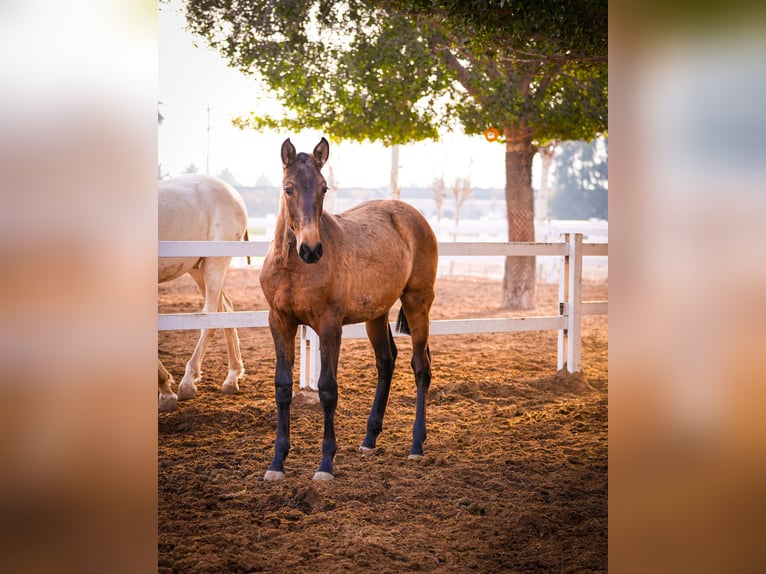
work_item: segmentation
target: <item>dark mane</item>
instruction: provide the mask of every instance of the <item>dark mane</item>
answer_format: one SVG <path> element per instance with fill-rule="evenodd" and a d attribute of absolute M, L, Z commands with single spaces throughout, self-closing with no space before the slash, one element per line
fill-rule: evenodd
<path fill-rule="evenodd" d="M 308 160 L 310 156 L 307 153 L 301 152 L 297 154 L 296 159 L 298 161 L 305 164 Z"/>

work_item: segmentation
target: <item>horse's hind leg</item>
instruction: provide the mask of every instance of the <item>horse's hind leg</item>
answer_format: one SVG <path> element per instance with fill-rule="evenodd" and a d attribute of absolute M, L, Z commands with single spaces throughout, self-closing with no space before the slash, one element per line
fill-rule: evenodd
<path fill-rule="evenodd" d="M 413 292 L 406 292 L 401 298 L 403 311 L 407 321 L 412 338 L 413 353 L 411 363 L 414 372 L 417 389 L 416 412 L 412 436 L 413 440 L 409 456 L 410 459 L 420 459 L 423 455 L 423 444 L 426 438 L 426 398 L 431 379 L 431 355 L 429 347 L 429 311 L 433 299 L 432 295 Z"/>
<path fill-rule="evenodd" d="M 189 271 L 205 299 L 202 313 L 216 312 L 219 308 L 222 290 L 223 280 L 231 258 L 227 257 L 216 257 L 214 258 L 204 258 L 200 268 Z M 201 380 L 201 363 L 208 346 L 216 331 L 215 329 L 202 329 L 199 339 L 191 358 L 187 363 L 184 376 L 178 388 L 178 400 L 186 400 L 195 397 L 197 389 L 196 384 Z"/>
<path fill-rule="evenodd" d="M 233 328 L 226 328 L 224 332 L 226 340 L 228 360 L 228 374 L 222 386 L 222 392 L 225 394 L 235 394 L 239 392 L 238 380 L 245 374 L 245 371 L 242 360 L 237 330 Z M 221 291 L 220 305 L 218 310 L 222 312 L 234 312 L 233 304 L 225 292 Z"/>
<path fill-rule="evenodd" d="M 363 452 L 375 449 L 377 438 L 382 430 L 384 416 L 389 396 L 391 381 L 394 369 L 397 352 L 388 321 L 388 312 L 382 316 L 366 323 L 366 329 L 375 353 L 378 378 L 375 396 L 367 423 L 367 433 L 360 448 Z"/>

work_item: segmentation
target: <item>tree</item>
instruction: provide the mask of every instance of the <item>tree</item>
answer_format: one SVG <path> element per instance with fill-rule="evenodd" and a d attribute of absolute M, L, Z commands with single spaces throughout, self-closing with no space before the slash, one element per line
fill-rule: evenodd
<path fill-rule="evenodd" d="M 183 173 L 186 174 L 195 174 L 199 172 L 199 168 L 192 162 L 185 168 Z"/>
<path fill-rule="evenodd" d="M 274 187 L 269 177 L 266 173 L 262 173 L 258 178 L 255 183 L 255 187 Z"/>
<path fill-rule="evenodd" d="M 399 159 L 399 144 L 395 144 L 391 146 L 391 168 L 389 188 L 389 196 L 398 200 L 401 196 L 401 191 L 398 182 L 399 166 L 400 168 Z"/>
<path fill-rule="evenodd" d="M 235 66 L 258 77 L 290 111 L 282 118 L 254 115 L 239 120 L 238 125 L 259 128 L 320 129 L 336 140 L 377 141 L 390 145 L 438 137 L 438 127 L 458 124 L 468 134 L 481 134 L 494 127 L 505 150 L 508 233 L 510 241 L 534 241 L 534 201 L 531 180 L 532 160 L 539 146 L 552 140 L 589 139 L 607 130 L 607 0 L 382 0 L 345 0 L 337 3 L 328 0 L 232 2 L 228 0 L 188 0 L 186 17 L 191 29 L 204 37 Z M 534 257 L 510 257 L 506 260 L 502 305 L 513 308 L 534 307 L 535 267 Z"/>
<path fill-rule="evenodd" d="M 434 199 L 436 207 L 436 211 L 437 221 L 440 221 L 442 216 L 442 209 L 446 190 L 446 186 L 443 174 L 438 178 L 434 178 L 432 186 L 434 191 Z"/>
<path fill-rule="evenodd" d="M 608 219 L 608 140 L 603 139 L 605 153 L 599 153 L 599 140 L 592 142 L 566 142 L 560 146 L 560 152 L 555 156 L 553 175 L 555 182 L 555 192 L 550 200 L 550 211 L 553 217 L 561 219 L 586 219 L 593 218 Z"/>
<path fill-rule="evenodd" d="M 239 184 L 236 179 L 233 173 L 227 168 L 218 173 L 217 177 L 233 186 L 238 186 Z"/>
<path fill-rule="evenodd" d="M 455 226 L 459 225 L 460 215 L 461 209 L 463 204 L 471 194 L 472 190 L 469 178 L 456 178 L 453 183 L 452 188 L 453 197 L 455 205 Z"/>
<path fill-rule="evenodd" d="M 548 201 L 549 191 L 549 180 L 550 172 L 558 143 L 554 141 L 538 148 L 538 152 L 541 159 L 541 170 L 538 207 L 535 214 L 538 219 L 549 219 Z"/>

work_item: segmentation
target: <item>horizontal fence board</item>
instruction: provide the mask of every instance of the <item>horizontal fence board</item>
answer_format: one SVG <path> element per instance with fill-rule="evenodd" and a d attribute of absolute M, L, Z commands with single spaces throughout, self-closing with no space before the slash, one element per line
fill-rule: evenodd
<path fill-rule="evenodd" d="M 502 242 L 439 242 L 439 256 L 563 256 L 568 254 L 568 244 L 564 243 Z M 224 256 L 244 257 L 249 256 L 264 256 L 271 242 L 265 241 L 158 241 L 158 257 L 191 257 Z M 599 255 L 607 253 L 601 248 L 607 244 L 586 244 L 596 248 L 592 253 L 585 248 L 584 255 Z"/>
<path fill-rule="evenodd" d="M 430 322 L 430 335 L 436 335 L 517 332 L 540 330 L 555 330 L 566 327 L 566 318 L 558 316 L 549 317 L 509 318 L 484 318 L 465 320 L 436 320 Z M 359 324 L 347 325 L 343 327 L 342 338 L 367 338 L 365 324 Z M 404 336 L 396 331 L 396 325 L 393 321 L 390 325 L 393 336 Z"/>
<path fill-rule="evenodd" d="M 439 242 L 439 256 L 564 256 L 568 254 L 568 244 L 562 243 L 499 242 Z M 158 241 L 158 257 L 187 257 L 228 256 L 241 257 L 252 256 L 259 257 L 265 255 L 271 242 L 264 241 Z M 608 244 L 594 243 L 585 243 L 582 252 L 584 256 L 608 256 Z"/>
<path fill-rule="evenodd" d="M 568 254 L 568 244 L 562 243 L 503 242 L 439 242 L 439 256 L 442 256 L 532 256 L 539 255 L 562 256 Z"/>
<path fill-rule="evenodd" d="M 582 243 L 582 254 L 585 256 L 608 256 L 608 244 L 604 243 Z"/>
<path fill-rule="evenodd" d="M 237 311 L 239 312 L 203 313 L 183 313 L 158 315 L 158 331 L 175 330 L 208 329 L 231 328 L 268 327 L 268 311 Z"/>
<path fill-rule="evenodd" d="M 158 241 L 158 257 L 201 257 L 224 256 L 244 257 L 251 256 L 264 256 L 272 242 L 266 241 Z"/>
<path fill-rule="evenodd" d="M 517 332 L 540 330 L 553 330 L 565 328 L 567 318 L 559 316 L 511 318 L 484 318 L 465 320 L 436 320 L 430 322 L 430 334 L 435 335 L 486 333 Z M 268 311 L 257 311 L 251 312 L 241 311 L 228 313 L 190 313 L 163 315 L 158 315 L 158 331 L 234 328 L 255 328 L 268 326 Z M 366 338 L 366 329 L 363 323 L 343 326 L 342 338 Z M 402 335 L 395 330 L 395 323 L 391 323 L 391 330 L 396 335 Z"/>
<path fill-rule="evenodd" d="M 439 320 L 431 322 L 431 334 L 437 335 L 485 333 L 519 332 L 541 330 L 553 330 L 564 328 L 566 321 L 566 317 L 554 316 L 537 317 L 499 318 L 481 318 L 466 320 Z"/>
<path fill-rule="evenodd" d="M 582 302 L 582 315 L 608 314 L 608 301 L 598 301 L 594 302 Z"/>

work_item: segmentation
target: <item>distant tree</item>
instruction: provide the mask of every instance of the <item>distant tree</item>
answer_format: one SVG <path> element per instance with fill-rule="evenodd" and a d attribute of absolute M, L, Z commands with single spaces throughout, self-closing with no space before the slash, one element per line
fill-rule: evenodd
<path fill-rule="evenodd" d="M 549 196 L 549 186 L 550 172 L 558 143 L 559 142 L 553 141 L 546 145 L 539 147 L 538 152 L 541 159 L 541 168 L 539 192 L 539 201 L 536 210 L 536 215 L 538 219 L 543 220 L 549 218 L 548 200 Z"/>
<path fill-rule="evenodd" d="M 555 191 L 549 201 L 549 210 L 552 217 L 559 219 L 587 219 L 591 218 L 608 219 L 608 138 L 591 142 L 577 141 L 560 144 L 560 152 L 555 156 L 552 176 L 555 182 Z M 603 142 L 603 152 L 600 148 L 599 142 Z"/>
<path fill-rule="evenodd" d="M 324 207 L 332 214 L 335 210 L 335 205 L 337 194 L 339 187 L 339 180 L 336 175 L 335 166 L 339 153 L 340 146 L 336 145 L 335 147 L 333 160 L 328 161 L 327 166 L 327 179 L 328 191 L 325 195 Z"/>
<path fill-rule="evenodd" d="M 439 178 L 435 178 L 433 182 L 434 200 L 436 205 L 436 209 L 437 221 L 440 221 L 442 217 L 442 210 L 445 194 L 446 196 L 446 186 L 443 174 Z"/>
<path fill-rule="evenodd" d="M 185 168 L 183 173 L 186 174 L 194 174 L 199 173 L 199 168 L 192 162 Z"/>
<path fill-rule="evenodd" d="M 158 165 L 158 181 L 162 180 L 168 177 L 170 175 L 166 172 L 163 172 L 163 169 L 160 162 Z"/>
<path fill-rule="evenodd" d="M 263 173 L 258 177 L 255 183 L 255 187 L 274 187 L 270 179 L 267 174 Z"/>
<path fill-rule="evenodd" d="M 238 186 L 239 184 L 234 175 L 227 167 L 217 174 L 217 177 L 233 186 Z"/>
<path fill-rule="evenodd" d="M 399 155 L 400 147 L 398 143 L 391 146 L 391 165 L 389 189 L 389 196 L 396 199 L 400 199 L 401 195 L 401 190 L 398 183 L 399 169 L 400 166 L 399 161 Z"/>
<path fill-rule="evenodd" d="M 164 120 L 164 116 L 162 114 L 159 109 L 159 106 L 162 106 L 162 102 L 160 100 L 158 103 L 158 124 L 160 125 L 162 124 Z"/>
<path fill-rule="evenodd" d="M 462 206 L 471 194 L 472 190 L 470 180 L 469 178 L 456 178 L 452 185 L 452 189 L 455 206 L 455 225 L 459 225 L 461 210 Z"/>

